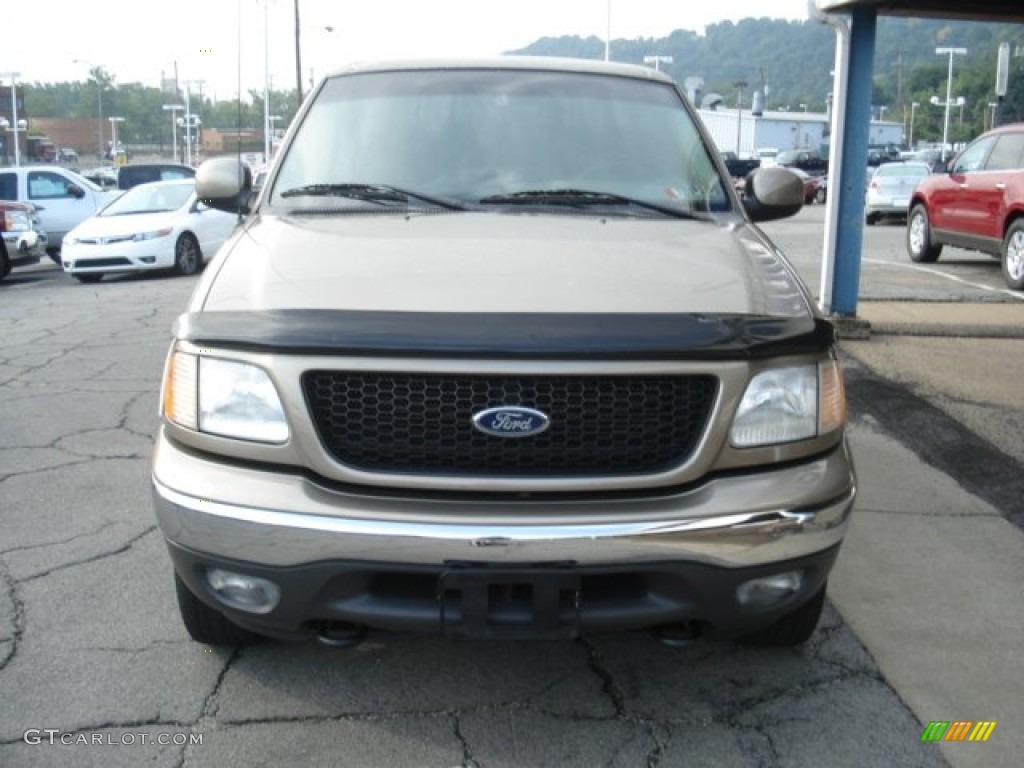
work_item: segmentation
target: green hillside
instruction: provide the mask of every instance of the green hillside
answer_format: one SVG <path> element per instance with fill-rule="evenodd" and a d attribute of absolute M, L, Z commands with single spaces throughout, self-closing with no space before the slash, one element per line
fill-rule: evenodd
<path fill-rule="evenodd" d="M 936 46 L 967 47 L 968 55 L 955 58 L 952 96 L 966 98 L 962 119 L 959 110 L 951 124 L 951 137 L 957 141 L 975 136 L 990 125 L 998 45 L 1005 40 L 1016 55 L 1011 58 L 1010 90 L 1003 111 L 1003 121 L 1024 120 L 1024 26 L 1018 25 L 884 17 L 878 19 L 873 100 L 887 120 L 906 121 L 916 100 L 915 135 L 927 139 L 941 137 L 944 109 L 929 104 L 933 95 L 945 99 L 949 57 L 935 55 Z M 674 62 L 660 67 L 682 84 L 691 75 L 704 78 L 706 92 L 720 92 L 727 104 L 735 104 L 737 80 L 749 83 L 743 98 L 748 107 L 752 88 L 767 85 L 766 108 L 798 110 L 803 103 L 811 111 L 824 111 L 834 64 L 835 32 L 818 22 L 747 18 L 736 23 L 723 22 L 708 26 L 704 35 L 680 29 L 663 38 L 614 39 L 610 46 L 612 60 L 639 63 L 648 55 L 672 56 Z M 512 54 L 604 58 L 604 41 L 598 38 L 560 37 L 541 39 Z"/>

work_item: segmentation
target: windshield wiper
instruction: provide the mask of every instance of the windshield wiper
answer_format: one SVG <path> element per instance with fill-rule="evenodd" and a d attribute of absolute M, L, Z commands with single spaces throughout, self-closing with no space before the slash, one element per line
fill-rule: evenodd
<path fill-rule="evenodd" d="M 541 189 L 489 196 L 480 200 L 480 204 L 517 205 L 560 205 L 577 207 L 627 205 L 654 211 L 664 215 L 679 218 L 704 220 L 711 217 L 666 205 L 607 192 L 592 191 L 570 188 L 545 190 Z"/>
<path fill-rule="evenodd" d="M 391 202 L 408 204 L 411 198 L 450 210 L 465 210 L 465 206 L 454 201 L 410 191 L 389 185 L 358 183 L 317 183 L 289 189 L 280 193 L 280 197 L 285 198 L 303 196 L 326 196 L 341 197 L 382 204 Z"/>

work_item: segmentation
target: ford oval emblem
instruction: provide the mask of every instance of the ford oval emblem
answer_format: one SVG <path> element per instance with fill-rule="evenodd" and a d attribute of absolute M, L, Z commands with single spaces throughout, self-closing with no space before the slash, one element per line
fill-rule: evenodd
<path fill-rule="evenodd" d="M 477 413 L 473 416 L 473 423 L 476 429 L 489 435 L 508 438 L 529 437 L 537 435 L 545 431 L 550 425 L 550 419 L 543 413 L 534 409 L 516 406 L 503 406 L 488 409 Z"/>

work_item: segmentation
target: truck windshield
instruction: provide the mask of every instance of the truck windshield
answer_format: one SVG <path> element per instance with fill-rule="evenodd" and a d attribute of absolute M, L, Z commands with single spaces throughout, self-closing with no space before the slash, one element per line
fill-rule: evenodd
<path fill-rule="evenodd" d="M 384 185 L 471 205 L 525 192 L 579 190 L 614 195 L 693 212 L 726 211 L 732 205 L 708 150 L 676 90 L 667 83 L 617 76 L 522 69 L 440 69 L 375 72 L 337 76 L 327 82 L 300 126 L 283 160 L 270 200 L 271 204 L 291 208 L 300 204 L 295 195 L 280 193 L 325 185 Z M 365 201 L 343 197 L 317 200 L 316 206 L 366 206 Z"/>

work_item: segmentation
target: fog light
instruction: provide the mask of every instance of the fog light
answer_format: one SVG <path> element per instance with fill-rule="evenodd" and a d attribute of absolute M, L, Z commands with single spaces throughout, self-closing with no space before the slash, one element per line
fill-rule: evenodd
<path fill-rule="evenodd" d="M 740 604 L 749 607 L 769 607 L 783 601 L 800 590 L 803 580 L 803 573 L 799 571 L 794 571 L 751 580 L 744 583 L 737 588 L 737 598 Z"/>
<path fill-rule="evenodd" d="M 144 256 L 140 258 L 141 262 L 145 264 L 153 264 L 156 260 L 156 256 Z"/>
<path fill-rule="evenodd" d="M 267 579 L 216 569 L 209 569 L 206 573 L 206 579 L 215 596 L 226 605 L 247 612 L 261 614 L 267 613 L 274 609 L 280 600 L 280 587 Z"/>

